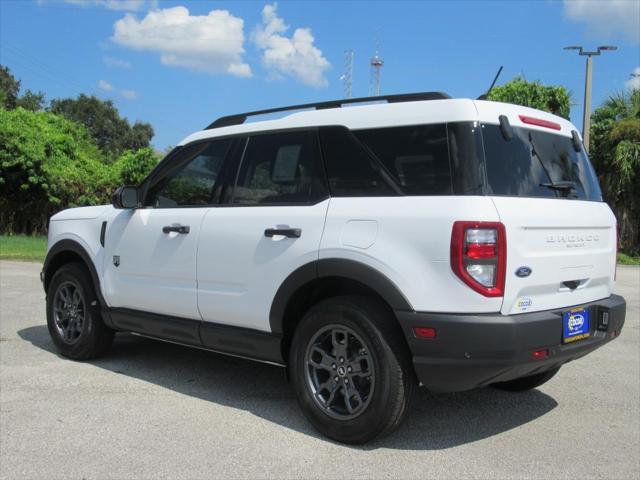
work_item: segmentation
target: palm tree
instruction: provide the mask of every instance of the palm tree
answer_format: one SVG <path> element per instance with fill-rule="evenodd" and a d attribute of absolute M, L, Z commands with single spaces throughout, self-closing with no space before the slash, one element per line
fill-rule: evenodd
<path fill-rule="evenodd" d="M 595 110 L 592 116 L 591 159 L 599 175 L 604 196 L 616 214 L 618 220 L 620 236 L 620 247 L 630 254 L 640 254 L 640 90 L 637 89 L 627 93 L 623 92 L 607 99 L 601 107 Z"/>

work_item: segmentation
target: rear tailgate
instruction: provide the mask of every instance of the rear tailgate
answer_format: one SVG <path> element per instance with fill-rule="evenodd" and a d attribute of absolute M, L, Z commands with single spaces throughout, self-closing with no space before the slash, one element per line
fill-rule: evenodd
<path fill-rule="evenodd" d="M 500 197 L 492 197 L 502 223 L 506 226 L 507 246 L 507 262 L 505 290 L 501 313 L 511 314 L 560 308 L 586 303 L 607 297 L 612 293 L 615 271 L 616 239 L 615 218 L 606 203 L 601 202 L 555 199 Z M 527 276 L 519 276 L 515 273 L 522 267 L 528 267 L 531 273 Z"/>

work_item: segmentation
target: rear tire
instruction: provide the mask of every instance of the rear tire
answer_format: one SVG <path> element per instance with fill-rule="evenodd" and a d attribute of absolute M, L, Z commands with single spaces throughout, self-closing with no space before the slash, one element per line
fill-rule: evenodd
<path fill-rule="evenodd" d="M 416 383 L 404 337 L 387 305 L 374 298 L 358 296 L 342 296 L 325 300 L 312 307 L 305 315 L 298 326 L 293 339 L 290 355 L 291 377 L 302 411 L 316 429 L 329 438 L 343 443 L 361 444 L 390 433 L 401 423 Z"/>
<path fill-rule="evenodd" d="M 527 391 L 542 385 L 547 382 L 556 375 L 560 368 L 558 367 L 554 369 L 529 376 L 523 377 L 509 381 L 492 384 L 493 387 L 506 391 L 517 392 Z"/>
<path fill-rule="evenodd" d="M 70 263 L 63 266 L 54 273 L 47 292 L 47 326 L 53 342 L 58 350 L 63 356 L 76 360 L 84 360 L 98 357 L 104 355 L 109 349 L 113 341 L 115 332 L 104 324 L 100 311 L 100 307 L 92 280 L 85 266 L 79 263 Z"/>

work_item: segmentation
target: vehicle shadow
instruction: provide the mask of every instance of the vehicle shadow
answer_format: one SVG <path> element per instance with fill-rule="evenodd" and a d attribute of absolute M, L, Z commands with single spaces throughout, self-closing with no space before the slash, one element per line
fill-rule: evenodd
<path fill-rule="evenodd" d="M 117 336 L 112 349 L 106 357 L 88 362 L 97 367 L 144 381 L 210 402 L 244 410 L 284 427 L 327 441 L 306 420 L 297 405 L 293 389 L 287 382 L 284 369 L 277 367 L 121 333 Z M 468 392 L 437 395 L 419 388 L 403 425 L 391 435 L 363 446 L 349 447 L 364 450 L 383 448 L 415 450 L 434 450 L 448 448 L 476 441 L 499 434 L 534 420 L 555 408 L 558 404 L 553 398 L 538 390 L 521 393 L 510 393 L 492 389 L 481 389 Z M 55 353 L 46 325 L 25 328 L 17 333 L 22 339 L 43 350 Z"/>

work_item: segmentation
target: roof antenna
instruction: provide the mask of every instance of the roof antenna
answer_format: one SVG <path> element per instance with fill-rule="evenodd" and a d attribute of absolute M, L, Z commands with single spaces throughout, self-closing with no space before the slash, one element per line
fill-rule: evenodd
<path fill-rule="evenodd" d="M 495 76 L 493 81 L 487 92 L 481 95 L 476 99 L 478 100 L 485 100 L 487 99 L 489 94 L 493 88 L 500 74 L 503 69 L 503 66 L 500 66 L 499 70 Z"/>

